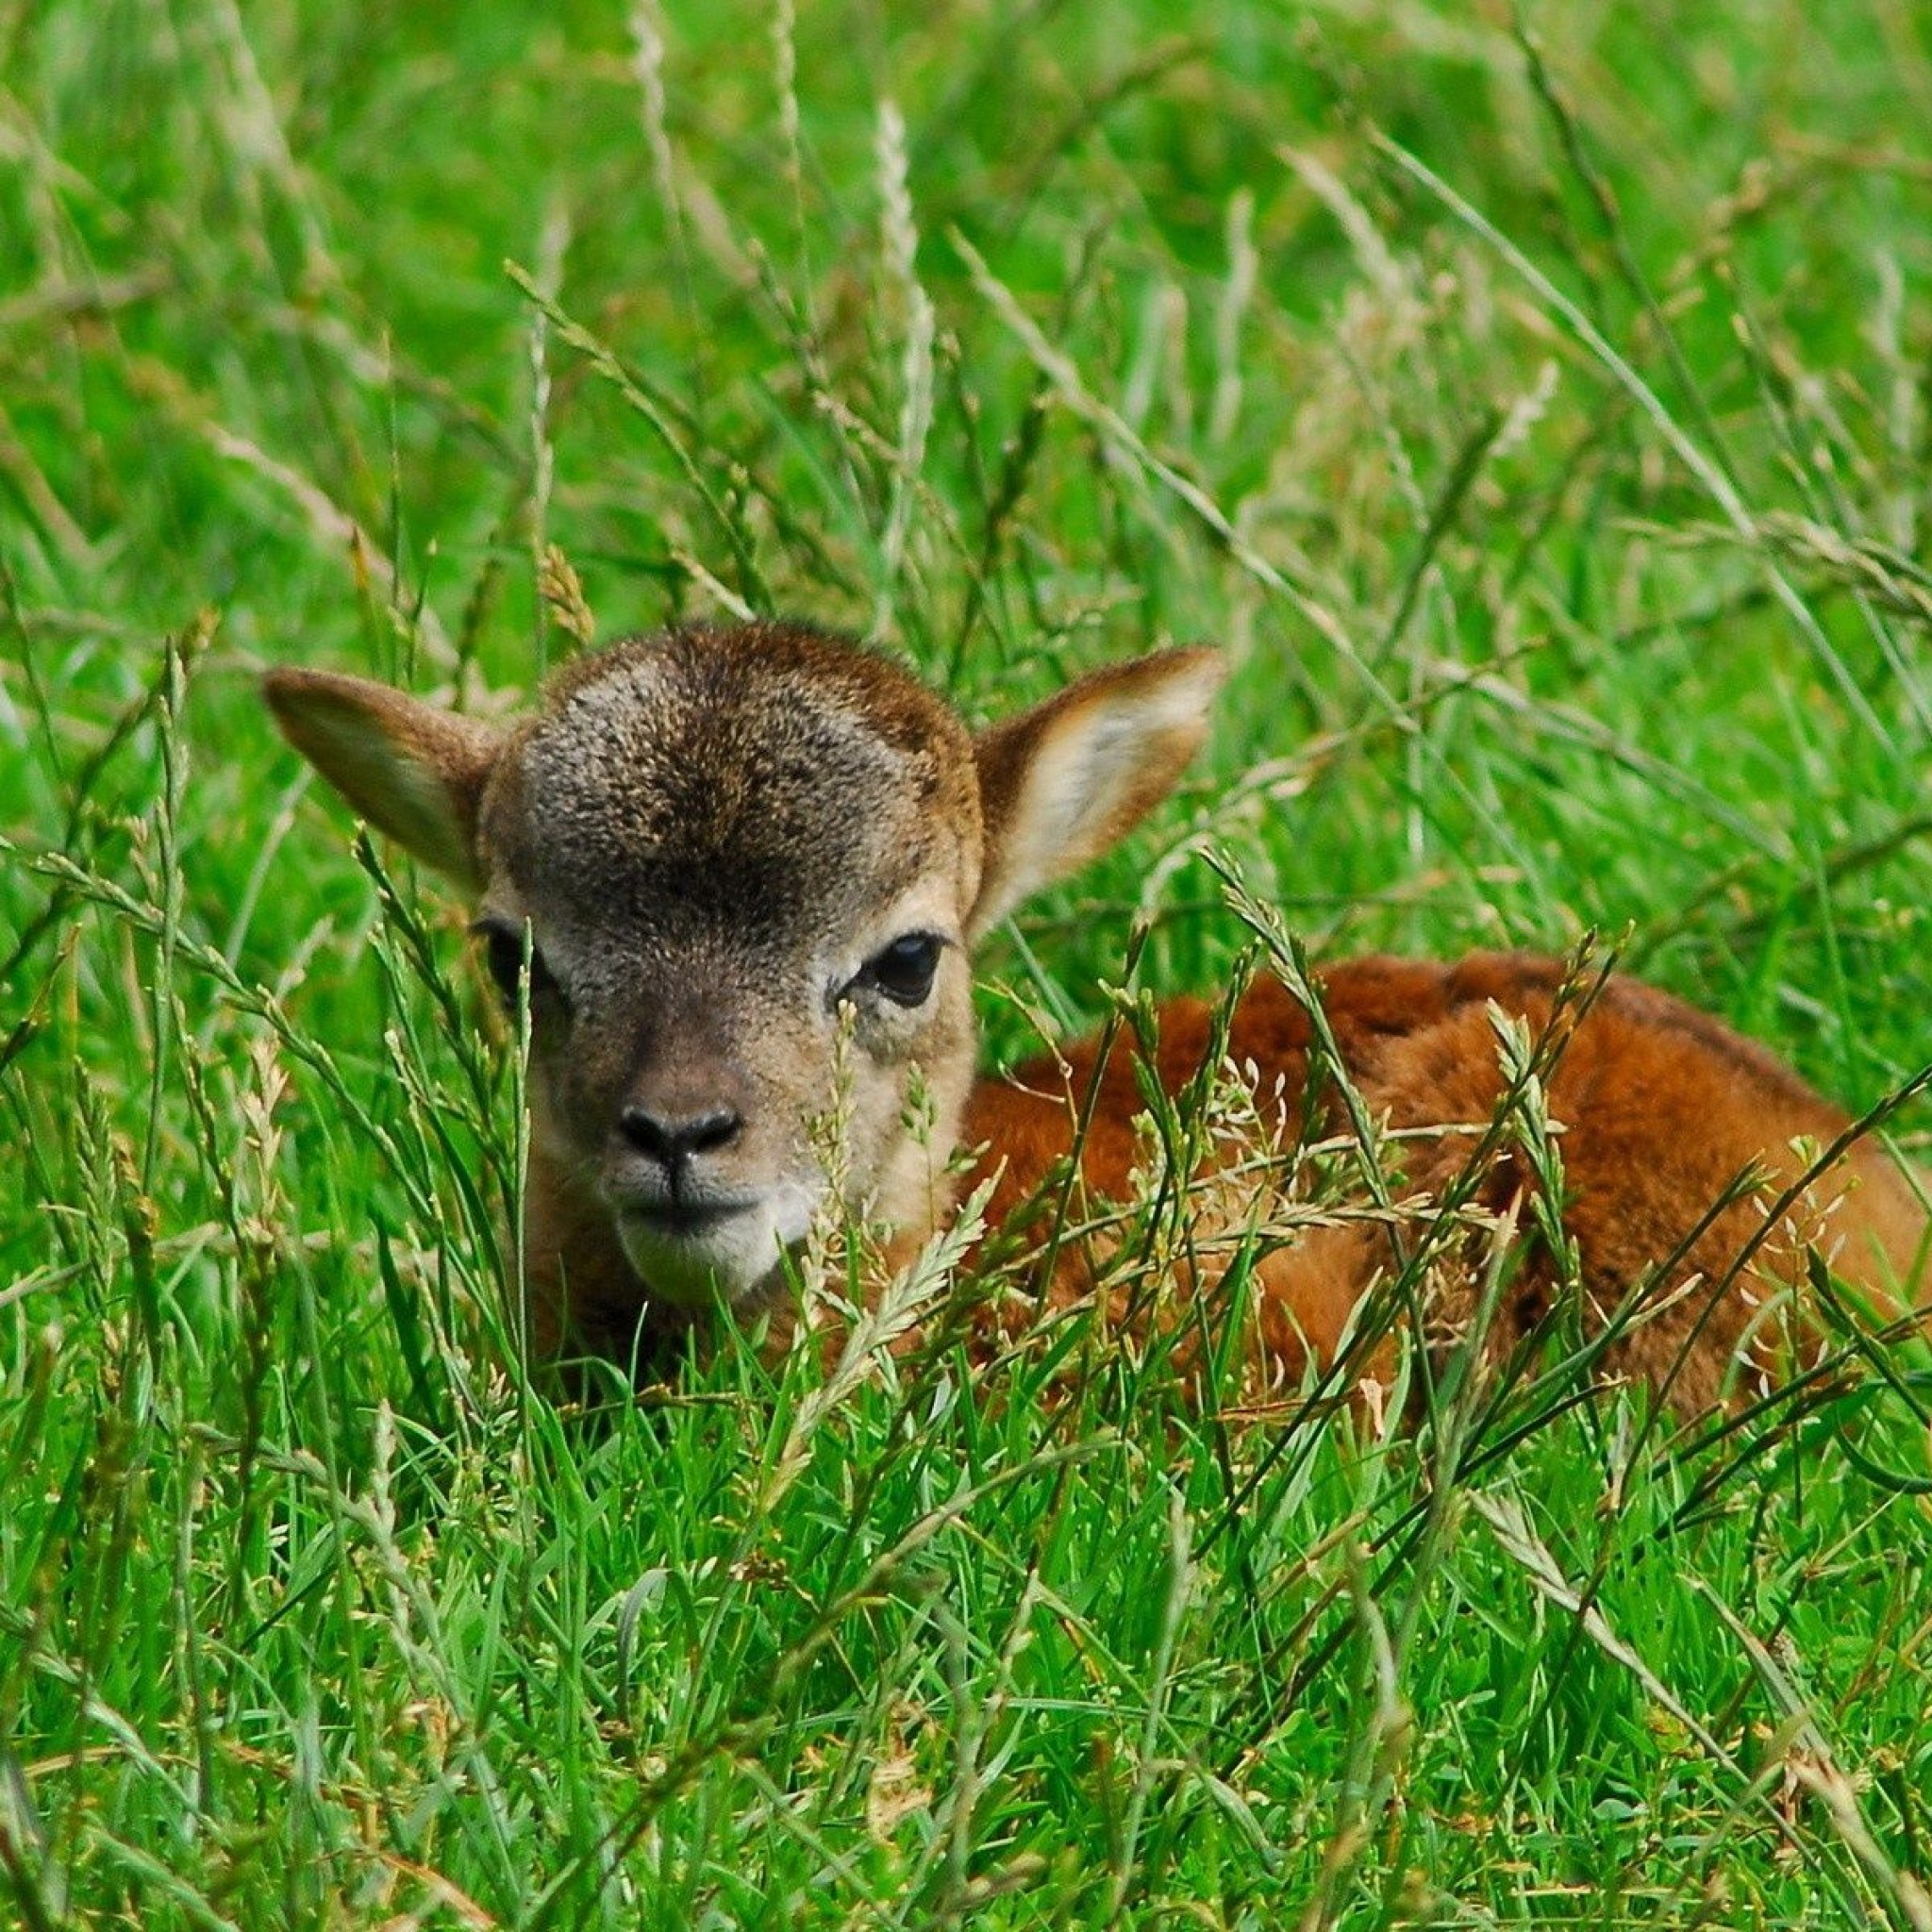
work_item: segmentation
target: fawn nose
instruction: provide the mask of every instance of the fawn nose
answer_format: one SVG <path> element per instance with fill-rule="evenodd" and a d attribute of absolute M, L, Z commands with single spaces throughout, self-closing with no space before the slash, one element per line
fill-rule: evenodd
<path fill-rule="evenodd" d="M 743 1124 L 741 1114 L 730 1107 L 720 1107 L 677 1118 L 657 1114 L 641 1106 L 631 1105 L 623 1111 L 618 1124 L 625 1139 L 638 1151 L 658 1161 L 675 1175 L 694 1157 L 727 1145 L 738 1137 Z"/>

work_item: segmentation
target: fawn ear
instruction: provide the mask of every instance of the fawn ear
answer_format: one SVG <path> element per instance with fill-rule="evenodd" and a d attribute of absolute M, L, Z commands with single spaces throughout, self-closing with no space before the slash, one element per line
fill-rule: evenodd
<path fill-rule="evenodd" d="M 985 831 L 981 884 L 969 922 L 969 938 L 980 937 L 1025 897 L 1106 851 L 1169 791 L 1207 734 L 1208 707 L 1226 672 L 1222 656 L 1209 648 L 1168 651 L 1091 674 L 1038 708 L 983 732 L 974 742 Z"/>
<path fill-rule="evenodd" d="M 283 734 L 359 814 L 429 865 L 474 890 L 482 884 L 476 851 L 477 822 L 482 793 L 504 741 L 497 729 L 413 699 L 383 684 L 352 676 L 279 667 L 265 676 L 262 692 Z"/>

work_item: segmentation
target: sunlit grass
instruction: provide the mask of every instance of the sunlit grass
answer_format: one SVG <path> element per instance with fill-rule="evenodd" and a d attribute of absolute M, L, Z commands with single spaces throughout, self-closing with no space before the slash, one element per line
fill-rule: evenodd
<path fill-rule="evenodd" d="M 517 1062 L 465 958 L 462 907 L 349 830 L 270 732 L 253 680 L 270 660 L 352 667 L 498 710 L 576 644 L 683 615 L 786 609 L 877 638 L 991 716 L 1106 656 L 1210 638 L 1235 660 L 1213 746 L 1158 822 L 996 940 L 983 961 L 990 1059 L 1114 1012 L 1108 983 L 1213 991 L 1255 939 L 1223 887 L 1230 867 L 1313 953 L 1602 943 L 1777 1048 L 1848 1108 L 1873 1108 L 1932 1060 L 1925 894 L 1932 601 L 1926 571 L 1932 51 L 1910 8 L 1545 8 L 1526 42 L 1500 16 L 1446 7 L 922 8 L 343 8 L 53 0 L 0 21 L 0 1881 L 24 1924 L 1932 1924 L 1932 1441 L 1912 1354 L 1688 1435 L 1624 1394 L 1584 1399 L 1574 1334 L 1503 1376 L 1283 1409 L 1070 1324 L 985 1375 L 941 1343 L 848 1377 L 733 1342 L 672 1386 L 585 1412 L 527 1386 L 511 1346 Z M 581 578 L 584 609 L 539 589 L 551 545 Z M 1151 1256 L 1166 1238 L 1158 1191 L 1133 1225 Z"/>

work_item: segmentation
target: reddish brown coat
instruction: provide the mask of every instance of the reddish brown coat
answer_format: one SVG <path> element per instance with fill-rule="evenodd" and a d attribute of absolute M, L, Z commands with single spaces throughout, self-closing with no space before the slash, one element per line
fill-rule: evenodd
<path fill-rule="evenodd" d="M 1600 1314 L 1675 1256 L 1658 1299 L 1686 1283 L 1723 1287 L 1714 1309 L 1697 1288 L 1616 1345 L 1611 1367 L 1670 1390 L 1677 1406 L 1693 1410 L 1720 1398 L 1757 1307 L 1803 1273 L 1807 1243 L 1819 1243 L 1840 1274 L 1895 1309 L 1900 1285 L 1914 1280 L 1926 1220 L 1911 1187 L 1882 1150 L 1864 1141 L 1806 1188 L 1803 1203 L 1735 1270 L 1773 1203 L 1851 1123 L 1765 1050 L 1688 1005 L 1631 979 L 1613 978 L 1574 1023 L 1548 1082 L 1548 1115 L 1562 1124 L 1563 1223 L 1579 1249 L 1583 1285 Z M 1331 965 L 1319 974 L 1323 1005 L 1348 1072 L 1374 1117 L 1400 1133 L 1488 1123 L 1505 1093 L 1491 1004 L 1543 1033 L 1564 977 L 1560 961 L 1526 954 L 1475 954 L 1453 965 L 1370 957 Z M 1277 1375 L 1297 1376 L 1310 1349 L 1325 1363 L 1367 1288 L 1391 1262 L 1387 1233 L 1361 1222 L 1291 1235 L 1259 1264 L 1257 1328 Z M 964 1141 L 984 1148 L 979 1171 L 999 1175 L 991 1211 L 996 1224 L 1020 1214 L 1070 1151 L 1080 1104 L 1091 1090 L 1099 1048 L 1091 1040 L 1000 1080 L 981 1080 L 969 1105 Z M 1278 980 L 1262 980 L 1233 1014 L 1227 1055 L 1236 1069 L 1251 1068 L 1290 1125 L 1300 1118 L 1313 1034 L 1307 1010 Z M 1143 1109 L 1131 1046 L 1123 1031 L 1103 1070 L 1083 1144 L 1080 1181 L 1088 1201 L 1126 1199 L 1144 1146 L 1132 1123 Z M 1474 1137 L 1423 1131 L 1391 1148 L 1405 1198 L 1431 1195 L 1464 1169 Z M 1184 998 L 1161 1006 L 1158 1075 L 1175 1091 L 1198 1071 L 1210 1041 L 1211 1008 Z M 1552 1269 L 1532 1248 L 1512 1282 L 1493 1337 L 1499 1346 L 1518 1339 L 1546 1308 Z M 1087 1291 L 1095 1263 L 1090 1248 L 1072 1241 L 1061 1255 L 1048 1298 L 1064 1303 Z M 1497 1208 L 1524 1188 L 1525 1169 L 1507 1155 L 1489 1174 L 1484 1197 Z M 1767 1177 L 1757 1192 L 1711 1217 L 1713 1205 L 1753 1165 Z M 1347 1130 L 1332 1081 L 1317 1109 L 1327 1133 Z M 1787 1368 L 1764 1336 L 1750 1342 L 1757 1365 Z M 1468 1309 L 1451 1305 L 1434 1312 L 1450 1328 Z M 1467 1300 L 1451 1269 L 1439 1292 Z M 1036 1205 L 1037 1231 L 1053 1208 Z"/>

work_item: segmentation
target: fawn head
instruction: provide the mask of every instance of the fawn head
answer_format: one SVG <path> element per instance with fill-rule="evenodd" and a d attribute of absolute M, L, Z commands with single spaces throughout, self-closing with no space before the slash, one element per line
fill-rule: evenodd
<path fill-rule="evenodd" d="M 532 1142 L 609 1219 L 644 1294 L 679 1308 L 758 1296 L 831 1188 L 850 1210 L 894 1226 L 925 1225 L 945 1204 L 944 1173 L 974 1068 L 969 948 L 1024 896 L 1103 851 L 1169 789 L 1200 741 L 1223 666 L 1210 650 L 1173 651 L 1092 674 L 1033 710 L 974 736 L 950 707 L 890 660 L 807 627 L 772 623 L 669 630 L 579 658 L 552 680 L 536 717 L 508 728 L 487 725 L 359 678 L 289 669 L 270 673 L 265 693 L 284 734 L 368 821 L 479 896 L 476 924 L 493 974 L 512 1008 L 528 986 Z"/>

